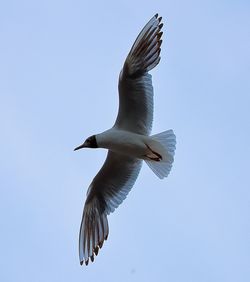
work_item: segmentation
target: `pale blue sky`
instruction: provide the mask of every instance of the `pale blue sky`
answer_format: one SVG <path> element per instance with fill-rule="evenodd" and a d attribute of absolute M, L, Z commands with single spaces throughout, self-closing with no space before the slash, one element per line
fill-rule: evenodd
<path fill-rule="evenodd" d="M 0 119 L 1 129 L 0 148 L 1 160 L 0 164 L 1 182 L 0 213 L 1 231 L 0 282 L 80 281 L 107 281 L 236 282 L 250 282 L 250 115 L 250 1 L 98 1 L 48 1 L 0 1 Z M 84 150 L 73 153 L 73 148 L 89 136 L 109 128 L 113 123 L 116 116 L 118 104 L 117 85 L 118 75 L 128 51 L 141 28 L 157 12 L 163 17 L 164 29 L 161 64 L 152 72 L 155 92 L 155 109 L 153 133 L 172 128 L 177 135 L 177 146 L 176 157 L 172 172 L 167 179 L 161 181 L 144 165 L 136 184 L 126 200 L 109 218 L 110 234 L 95 262 L 87 267 L 80 267 L 78 259 L 78 234 L 86 190 L 90 182 L 102 164 L 106 154 L 105 150 Z"/>

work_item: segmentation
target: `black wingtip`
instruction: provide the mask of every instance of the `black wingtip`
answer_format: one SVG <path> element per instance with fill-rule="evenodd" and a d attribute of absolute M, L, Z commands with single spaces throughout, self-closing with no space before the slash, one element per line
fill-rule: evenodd
<path fill-rule="evenodd" d="M 162 36 L 163 32 L 162 31 L 158 33 L 157 36 L 157 37 L 159 41 Z"/>
<path fill-rule="evenodd" d="M 159 24 L 159 28 L 160 30 L 163 26 L 163 23 Z"/>
<path fill-rule="evenodd" d="M 94 254 L 90 257 L 92 262 L 94 261 Z"/>
<path fill-rule="evenodd" d="M 83 261 L 80 261 L 80 265 L 82 266 L 83 265 Z"/>
<path fill-rule="evenodd" d="M 95 255 L 97 256 L 98 255 L 99 247 L 97 246 L 94 250 Z"/>
<path fill-rule="evenodd" d="M 158 13 L 156 13 L 155 16 L 155 18 L 158 18 Z"/>
<path fill-rule="evenodd" d="M 99 245 L 100 250 L 101 249 L 103 245 L 103 241 L 99 242 L 98 247 Z"/>

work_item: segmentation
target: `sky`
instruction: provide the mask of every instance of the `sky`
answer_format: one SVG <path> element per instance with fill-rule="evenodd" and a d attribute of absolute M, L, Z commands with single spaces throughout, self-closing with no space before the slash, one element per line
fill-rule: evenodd
<path fill-rule="evenodd" d="M 77 281 L 122 281 L 221 282 L 250 281 L 250 184 L 249 176 L 250 158 L 250 1 L 194 1 L 75 1 L 0 1 L 0 157 L 0 220 L 1 224 L 0 243 L 0 281 L 8 282 Z M 172 128 L 177 136 L 177 147 L 174 165 L 168 178 L 160 181 L 144 163 L 137 181 L 126 200 L 109 218 L 110 234 L 94 263 L 87 267 L 79 265 L 78 254 L 78 234 L 87 188 L 105 159 L 106 150 L 84 150 L 73 152 L 74 148 L 85 140 L 90 135 L 104 131 L 113 125 L 118 109 L 117 81 L 119 72 L 134 40 L 143 26 L 157 12 L 163 17 L 164 27 L 161 63 L 152 72 L 155 96 L 153 134 Z"/>

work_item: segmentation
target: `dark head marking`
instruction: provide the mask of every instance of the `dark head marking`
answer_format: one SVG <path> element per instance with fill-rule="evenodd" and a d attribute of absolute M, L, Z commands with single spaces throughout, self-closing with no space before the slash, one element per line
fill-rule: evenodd
<path fill-rule="evenodd" d="M 88 137 L 85 142 L 85 144 L 88 146 L 86 147 L 93 148 L 98 148 L 97 141 L 96 142 L 96 137 L 97 136 L 93 135 L 89 137 Z"/>

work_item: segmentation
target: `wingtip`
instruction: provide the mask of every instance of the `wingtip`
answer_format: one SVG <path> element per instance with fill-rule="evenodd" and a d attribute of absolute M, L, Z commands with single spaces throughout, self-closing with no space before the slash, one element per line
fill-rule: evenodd
<path fill-rule="evenodd" d="M 154 16 L 156 20 L 157 19 L 159 23 L 162 21 L 162 16 L 159 17 L 159 14 L 157 12 Z"/>
<path fill-rule="evenodd" d="M 162 38 L 163 32 L 164 31 L 162 31 L 158 33 L 157 36 L 158 40 L 160 40 L 161 36 Z"/>
<path fill-rule="evenodd" d="M 94 250 L 95 255 L 97 256 L 99 251 L 99 247 L 97 246 Z"/>
<path fill-rule="evenodd" d="M 101 249 L 103 245 L 103 241 L 99 242 L 98 247 L 99 245 L 100 250 Z"/>

